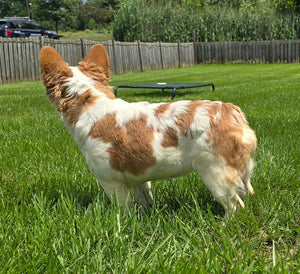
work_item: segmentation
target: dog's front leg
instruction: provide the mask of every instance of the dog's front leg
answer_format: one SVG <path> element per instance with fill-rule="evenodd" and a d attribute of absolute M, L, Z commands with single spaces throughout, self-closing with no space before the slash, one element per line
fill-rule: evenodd
<path fill-rule="evenodd" d="M 108 182 L 110 183 L 104 182 L 99 182 L 100 184 L 103 188 L 107 196 L 111 199 L 116 198 L 121 206 L 124 208 L 127 206 L 129 208 L 130 208 L 132 204 L 132 200 L 131 198 L 129 189 L 126 184 L 122 183 L 114 182 Z"/>
<path fill-rule="evenodd" d="M 153 204 L 153 197 L 151 187 L 151 181 L 147 181 L 141 185 L 134 187 L 133 188 L 134 193 L 136 201 L 144 208 L 142 209 L 146 209 Z"/>

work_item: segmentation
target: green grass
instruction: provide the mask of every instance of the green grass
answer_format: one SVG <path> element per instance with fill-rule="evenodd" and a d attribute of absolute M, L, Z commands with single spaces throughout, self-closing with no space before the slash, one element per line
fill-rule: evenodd
<path fill-rule="evenodd" d="M 62 35 L 61 39 L 78 39 L 82 38 L 86 40 L 95 41 L 101 42 L 111 40 L 113 39 L 112 34 L 113 33 L 109 33 L 107 30 L 103 30 L 103 32 L 100 32 L 96 30 L 84 30 L 86 31 L 68 32 L 59 32 L 59 35 Z"/>
<path fill-rule="evenodd" d="M 155 203 L 148 213 L 140 216 L 135 206 L 131 212 L 122 213 L 116 202 L 110 203 L 87 167 L 81 154 L 61 122 L 58 114 L 45 97 L 45 90 L 41 82 L 26 82 L 0 85 L 0 268 L 3 273 L 55 273 L 59 272 L 116 273 L 266 273 L 299 273 L 300 267 L 299 237 L 300 211 L 300 146 L 300 64 L 277 64 L 273 65 L 201 65 L 187 68 L 116 75 L 112 77 L 111 85 L 158 82 L 213 82 L 217 88 L 214 94 L 209 87 L 178 91 L 175 100 L 188 99 L 209 99 L 235 103 L 243 109 L 258 138 L 258 149 L 252 183 L 256 193 L 251 199 L 246 198 L 244 210 L 239 208 L 234 218 L 227 220 L 223 218 L 223 209 L 211 196 L 194 172 L 186 177 L 167 180 L 153 183 Z M 129 101 L 147 100 L 153 102 L 170 100 L 170 91 L 119 89 L 118 96 Z"/>

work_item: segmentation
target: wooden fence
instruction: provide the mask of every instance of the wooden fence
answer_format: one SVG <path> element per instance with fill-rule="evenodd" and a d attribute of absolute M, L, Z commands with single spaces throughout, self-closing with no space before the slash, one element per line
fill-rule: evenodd
<path fill-rule="evenodd" d="M 115 74 L 148 70 L 181 67 L 204 63 L 227 63 L 244 62 L 274 63 L 276 62 L 283 63 L 300 62 L 300 40 L 289 40 L 287 41 L 236 42 L 182 43 L 165 43 L 159 42 L 155 43 L 131 42 L 133 43 L 111 41 L 103 42 L 109 56 L 111 72 Z M 77 65 L 93 45 L 98 43 L 81 39 L 77 40 L 55 40 L 40 38 L 6 39 L 0 37 L 0 84 L 16 81 L 33 80 L 41 80 L 41 70 L 39 64 L 39 53 L 41 48 L 46 45 L 54 47 L 70 65 Z"/>
<path fill-rule="evenodd" d="M 246 63 L 294 63 L 300 61 L 300 40 L 274 40 L 272 41 L 241 42 L 222 42 L 200 43 L 196 43 L 195 50 L 196 62 L 197 64 L 204 63 L 239 63 L 237 62 Z"/>

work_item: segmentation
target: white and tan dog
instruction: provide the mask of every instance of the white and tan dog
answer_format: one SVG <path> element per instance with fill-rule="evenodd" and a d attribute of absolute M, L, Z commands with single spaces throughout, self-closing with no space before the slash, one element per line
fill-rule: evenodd
<path fill-rule="evenodd" d="M 252 157 L 256 149 L 256 136 L 249 126 L 242 111 L 238 107 L 228 103 L 205 101 L 181 101 L 169 103 L 157 103 L 151 104 L 147 102 L 129 103 L 120 99 L 116 99 L 108 83 L 110 79 L 109 60 L 106 50 L 102 45 L 95 45 L 80 64 L 75 67 L 70 67 L 52 47 L 43 47 L 39 56 L 48 97 L 61 114 L 62 119 L 85 157 L 88 165 L 109 197 L 115 195 L 121 204 L 132 203 L 128 190 L 133 189 L 137 201 L 145 208 L 152 200 L 150 180 L 164 179 L 183 175 L 195 170 L 216 199 L 230 212 L 236 211 L 236 202 L 245 207 L 241 198 L 247 191 L 253 195 L 253 189 L 250 183 L 250 177 L 253 167 Z"/>

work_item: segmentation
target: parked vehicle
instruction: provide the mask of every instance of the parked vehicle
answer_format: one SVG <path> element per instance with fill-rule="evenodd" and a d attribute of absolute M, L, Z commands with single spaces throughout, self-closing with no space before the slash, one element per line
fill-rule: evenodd
<path fill-rule="evenodd" d="M 49 38 L 55 39 L 59 39 L 59 35 L 56 32 L 50 31 L 45 27 L 41 25 L 37 22 L 34 20 L 30 19 L 26 17 L 11 17 L 13 18 L 8 18 L 0 19 L 0 37 L 7 37 L 12 38 L 19 37 L 42 36 Z"/>

